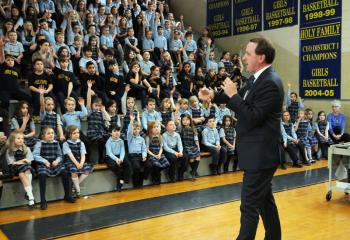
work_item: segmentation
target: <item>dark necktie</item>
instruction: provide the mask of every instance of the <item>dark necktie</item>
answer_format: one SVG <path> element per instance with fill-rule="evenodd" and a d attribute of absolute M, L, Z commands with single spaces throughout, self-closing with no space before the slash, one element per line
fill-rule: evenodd
<path fill-rule="evenodd" d="M 244 95 L 243 100 L 245 100 L 250 91 L 253 86 L 255 79 L 253 74 L 248 80 L 245 87 L 246 90 Z"/>

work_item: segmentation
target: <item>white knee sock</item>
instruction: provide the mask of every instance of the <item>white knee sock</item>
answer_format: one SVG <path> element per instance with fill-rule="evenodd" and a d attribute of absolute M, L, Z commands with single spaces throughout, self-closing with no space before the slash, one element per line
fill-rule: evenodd
<path fill-rule="evenodd" d="M 88 175 L 86 174 L 81 174 L 79 178 L 79 184 L 83 182 L 86 178 Z"/>
<path fill-rule="evenodd" d="M 72 177 L 72 181 L 75 189 L 77 193 L 80 193 L 79 178 L 77 177 Z"/>
<path fill-rule="evenodd" d="M 30 173 L 25 175 L 27 176 L 30 186 L 32 183 L 32 173 Z"/>
<path fill-rule="evenodd" d="M 34 200 L 34 198 L 32 190 L 32 186 L 28 186 L 23 188 L 25 189 L 25 190 L 28 196 L 29 200 Z"/>
<path fill-rule="evenodd" d="M 307 153 L 309 161 L 310 160 L 312 160 L 312 153 L 311 148 L 307 148 Z"/>

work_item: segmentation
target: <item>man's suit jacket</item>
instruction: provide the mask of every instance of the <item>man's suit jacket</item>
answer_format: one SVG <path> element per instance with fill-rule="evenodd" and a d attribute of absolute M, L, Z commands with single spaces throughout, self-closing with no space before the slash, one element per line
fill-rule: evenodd
<path fill-rule="evenodd" d="M 281 137 L 281 130 L 280 125 L 284 95 L 283 86 L 281 80 L 275 71 L 270 66 L 260 74 L 253 85 L 244 101 L 243 98 L 248 88 L 246 87 L 240 90 L 239 93 L 229 99 L 227 107 L 232 110 L 237 114 L 238 121 L 236 125 L 237 139 L 237 144 L 236 144 L 239 163 L 240 168 L 244 170 L 249 170 L 253 171 L 263 169 L 274 168 L 279 165 L 282 153 L 280 141 Z"/>

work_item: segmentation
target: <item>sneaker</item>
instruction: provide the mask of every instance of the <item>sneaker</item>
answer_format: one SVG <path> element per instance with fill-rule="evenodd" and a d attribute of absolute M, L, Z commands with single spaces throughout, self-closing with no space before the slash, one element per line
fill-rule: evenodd
<path fill-rule="evenodd" d="M 317 162 L 313 159 L 310 159 L 309 162 L 313 164 L 313 163 Z"/>

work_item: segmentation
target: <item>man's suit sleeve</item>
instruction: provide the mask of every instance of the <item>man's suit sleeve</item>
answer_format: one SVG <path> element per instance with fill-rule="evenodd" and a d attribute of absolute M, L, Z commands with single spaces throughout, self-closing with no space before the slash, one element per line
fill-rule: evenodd
<path fill-rule="evenodd" d="M 246 101 L 238 94 L 237 94 L 230 98 L 228 102 L 227 107 L 233 111 L 238 114 L 239 118 L 243 119 L 248 122 L 249 126 L 254 127 L 260 125 L 266 121 L 271 113 L 271 110 L 277 110 L 280 104 L 280 95 L 281 95 L 277 86 L 273 81 L 266 81 L 262 86 L 261 84 L 257 90 L 253 93 L 254 97 L 253 101 Z"/>

